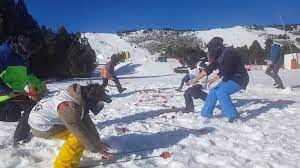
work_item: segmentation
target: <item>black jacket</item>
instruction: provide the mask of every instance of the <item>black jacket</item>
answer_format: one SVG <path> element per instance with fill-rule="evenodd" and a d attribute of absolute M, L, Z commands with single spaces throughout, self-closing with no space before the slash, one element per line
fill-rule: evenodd
<path fill-rule="evenodd" d="M 247 71 L 241 61 L 241 57 L 234 48 L 225 48 L 219 58 L 211 62 L 211 63 L 205 70 L 208 76 L 209 75 L 210 75 L 214 70 L 219 69 L 219 71 L 218 75 L 223 78 L 221 79 L 224 81 L 232 80 L 233 81 L 240 85 L 245 90 L 249 82 L 249 76 Z"/>

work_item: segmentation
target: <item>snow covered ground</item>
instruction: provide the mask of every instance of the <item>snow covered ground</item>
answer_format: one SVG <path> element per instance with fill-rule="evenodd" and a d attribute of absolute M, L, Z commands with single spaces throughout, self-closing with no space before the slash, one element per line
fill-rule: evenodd
<path fill-rule="evenodd" d="M 184 103 L 183 93 L 174 91 L 174 87 L 178 86 L 183 74 L 174 74 L 172 69 L 178 65 L 173 61 L 166 63 L 148 63 L 129 66 L 130 72 L 120 71 L 120 81 L 128 90 L 119 95 L 115 87 L 108 87 L 113 100 L 112 104 L 107 104 L 101 113 L 97 116 L 92 116 L 102 139 L 112 146 L 113 152 L 124 152 L 138 149 L 153 148 L 164 146 L 170 146 L 163 149 L 150 150 L 133 154 L 117 156 L 117 160 L 131 160 L 142 157 L 158 155 L 165 151 L 171 152 L 172 156 L 168 159 L 158 158 L 107 165 L 107 167 L 117 168 L 128 167 L 132 168 L 139 167 L 152 168 L 156 167 L 179 168 L 220 167 L 257 167 L 266 168 L 270 167 L 291 168 L 300 167 L 300 85 L 299 81 L 300 71 L 281 70 L 280 74 L 288 87 L 283 90 L 272 89 L 273 81 L 261 71 L 250 71 L 250 83 L 246 91 L 242 91 L 232 96 L 234 102 L 241 116 L 238 122 L 232 124 L 225 121 L 218 107 L 215 111 L 215 118 L 205 125 L 199 114 L 203 105 L 202 100 L 196 100 L 196 113 L 183 114 L 179 112 L 168 112 L 172 106 L 183 107 Z M 14 149 L 12 145 L 12 137 L 16 124 L 0 122 L 0 167 L 11 168 L 26 168 L 30 167 L 43 168 L 51 168 L 63 141 L 34 138 L 29 143 Z M 47 84 L 51 90 L 63 89 L 74 82 L 84 84 L 88 81 L 66 81 Z M 86 152 L 82 161 L 99 159 L 100 155 Z M 210 127 L 211 133 L 202 136 L 200 131 L 190 130 L 185 128 L 200 129 Z M 122 134 L 115 129 L 124 127 L 129 130 Z M 93 80 L 100 83 L 103 81 Z"/>

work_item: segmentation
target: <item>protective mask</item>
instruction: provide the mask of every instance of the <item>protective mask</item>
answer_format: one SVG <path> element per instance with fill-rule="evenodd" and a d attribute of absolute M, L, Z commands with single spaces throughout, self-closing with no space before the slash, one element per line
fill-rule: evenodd
<path fill-rule="evenodd" d="M 99 101 L 101 102 L 99 102 L 95 105 L 90 108 L 90 110 L 94 115 L 98 115 L 103 108 L 104 106 L 103 102 Z"/>

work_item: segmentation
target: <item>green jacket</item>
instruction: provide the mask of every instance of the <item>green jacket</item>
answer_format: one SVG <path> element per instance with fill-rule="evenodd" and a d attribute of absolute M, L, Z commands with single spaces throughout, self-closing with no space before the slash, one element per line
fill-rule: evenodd
<path fill-rule="evenodd" d="M 0 46 L 0 83 L 0 91 L 1 95 L 0 98 L 0 102 L 4 101 L 10 98 L 8 95 L 9 92 L 24 93 L 26 93 L 24 89 L 26 85 L 30 85 L 36 88 L 39 93 L 46 91 L 46 88 L 38 78 L 32 74 L 28 68 L 29 68 L 28 61 L 24 59 L 24 57 L 16 52 L 12 44 L 8 42 L 6 42 Z"/>
<path fill-rule="evenodd" d="M 9 66 L 6 70 L 1 73 L 0 76 L 7 86 L 12 89 L 13 92 L 20 93 L 26 93 L 24 89 L 27 84 L 28 86 L 28 84 L 36 88 L 38 92 L 42 93 L 43 92 L 47 89 L 46 88 L 42 83 L 35 75 L 31 74 L 27 74 L 27 67 L 21 66 Z M 10 98 L 10 96 L 6 95 L 2 96 L 0 96 L 0 102 L 4 101 Z"/>

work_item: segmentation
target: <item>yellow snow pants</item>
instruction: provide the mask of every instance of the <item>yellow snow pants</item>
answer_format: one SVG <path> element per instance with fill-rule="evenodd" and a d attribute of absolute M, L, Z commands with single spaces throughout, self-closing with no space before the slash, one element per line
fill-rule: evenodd
<path fill-rule="evenodd" d="M 62 139 L 66 140 L 61 149 L 56 159 L 54 164 L 54 168 L 77 168 L 79 164 L 80 160 L 84 150 L 84 147 L 70 131 L 65 131 L 63 132 L 50 137 L 53 139 Z"/>

